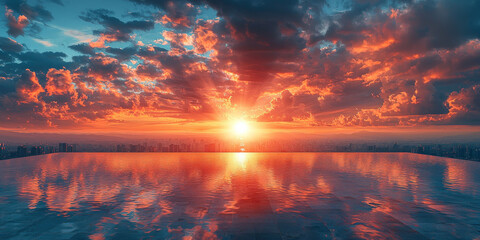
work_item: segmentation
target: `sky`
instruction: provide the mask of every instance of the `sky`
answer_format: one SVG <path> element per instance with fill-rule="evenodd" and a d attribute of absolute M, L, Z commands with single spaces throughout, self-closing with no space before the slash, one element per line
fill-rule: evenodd
<path fill-rule="evenodd" d="M 35 132 L 162 132 L 181 133 L 220 132 L 239 120 L 247 121 L 256 130 L 310 133 L 322 133 L 333 129 L 397 131 L 470 132 L 479 130 L 480 122 L 480 1 L 472 0 L 343 0 L 124 0 L 1 0 L 3 13 L 0 24 L 0 130 Z"/>

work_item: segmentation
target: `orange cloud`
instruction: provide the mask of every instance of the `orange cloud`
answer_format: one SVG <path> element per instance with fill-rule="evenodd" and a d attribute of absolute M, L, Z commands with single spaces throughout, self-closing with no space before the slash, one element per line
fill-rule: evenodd
<path fill-rule="evenodd" d="M 40 93 L 44 92 L 44 88 L 40 85 L 37 77 L 36 74 L 28 69 L 26 69 L 19 81 L 17 83 L 17 88 L 16 88 L 19 98 L 19 102 L 22 103 L 35 102 L 39 102 L 38 98 Z"/>
<path fill-rule="evenodd" d="M 211 20 L 207 21 L 205 21 L 198 24 L 195 29 L 194 31 L 195 41 L 194 40 L 195 47 L 195 51 L 200 54 L 202 54 L 209 51 L 215 49 L 212 47 L 214 47 L 218 40 L 216 34 L 212 31 L 212 27 L 213 27 L 215 22 Z"/>
<path fill-rule="evenodd" d="M 7 7 L 6 6 L 5 15 L 7 19 L 8 33 L 8 34 L 13 36 L 16 37 L 20 35 L 24 35 L 24 30 L 23 30 L 29 23 L 29 21 L 27 17 L 23 15 L 19 15 L 17 19 L 13 14 L 13 11 Z"/>
<path fill-rule="evenodd" d="M 172 18 L 166 15 L 163 15 L 159 22 L 165 25 L 171 25 L 174 27 L 180 26 L 187 27 L 191 24 L 189 19 L 185 16 L 184 16 L 177 18 L 172 19 Z"/>
<path fill-rule="evenodd" d="M 51 68 L 46 75 L 47 81 L 45 88 L 49 96 L 50 95 L 75 95 L 76 97 L 76 92 L 73 84 L 72 77 L 69 70 L 61 69 L 59 70 Z"/>

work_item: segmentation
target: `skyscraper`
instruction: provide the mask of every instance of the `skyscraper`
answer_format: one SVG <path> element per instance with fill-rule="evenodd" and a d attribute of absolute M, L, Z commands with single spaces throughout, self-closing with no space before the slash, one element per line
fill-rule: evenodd
<path fill-rule="evenodd" d="M 59 152 L 67 152 L 67 143 L 59 143 Z"/>

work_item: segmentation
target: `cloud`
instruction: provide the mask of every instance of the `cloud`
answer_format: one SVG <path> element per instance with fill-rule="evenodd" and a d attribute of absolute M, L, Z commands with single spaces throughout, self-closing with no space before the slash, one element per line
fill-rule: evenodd
<path fill-rule="evenodd" d="M 294 97 L 290 91 L 286 90 L 282 92 L 281 97 L 273 100 L 272 102 L 273 108 L 268 112 L 263 114 L 257 118 L 259 121 L 266 122 L 272 121 L 281 122 L 290 122 L 294 120 L 294 118 L 299 119 L 305 119 L 310 117 L 310 113 L 307 111 L 305 111 L 304 104 L 302 107 L 300 103 L 295 102 Z"/>
<path fill-rule="evenodd" d="M 46 75 L 47 83 L 46 81 L 45 89 L 49 96 L 50 95 L 75 95 L 76 92 L 73 83 L 71 75 L 69 70 L 61 69 L 59 70 L 51 68 Z"/>
<path fill-rule="evenodd" d="M 17 83 L 17 85 L 16 89 L 20 103 L 37 102 L 39 102 L 38 97 L 40 93 L 44 92 L 44 90 L 41 85 L 40 85 L 37 77 L 36 76 L 35 72 L 33 72 L 28 69 L 25 70 L 25 71 L 19 79 Z"/>
<path fill-rule="evenodd" d="M 480 116 L 477 109 L 480 69 L 479 3 L 475 1 L 459 2 L 442 0 L 434 1 L 353 1 L 337 5 L 330 1 L 264 0 L 186 1 L 131 0 L 148 14 L 130 13 L 117 18 L 113 12 L 104 9 L 88 10 L 80 18 L 96 26 L 92 36 L 79 31 L 56 28 L 79 41 L 70 46 L 79 55 L 69 56 L 62 52 L 41 52 L 33 50 L 9 38 L 0 38 L 0 104 L 4 122 L 17 121 L 22 118 L 29 118 L 30 126 L 35 122 L 60 127 L 99 122 L 120 122 L 134 118 L 165 119 L 181 122 L 225 119 L 232 115 L 241 115 L 257 121 L 299 123 L 309 126 L 397 126 L 455 124 L 479 125 Z M 34 18 L 48 20 L 48 13 L 41 17 L 40 8 L 25 5 L 25 0 L 18 4 L 9 3 L 8 9 L 17 24 L 21 14 L 32 23 Z M 151 31 L 156 23 L 164 24 L 158 32 Z M 37 14 L 30 13 L 27 9 L 35 9 Z M 216 13 L 215 18 L 209 16 L 211 11 Z"/>
<path fill-rule="evenodd" d="M 150 5 L 164 11 L 166 14 L 162 16 L 157 20 L 166 26 L 177 29 L 183 29 L 190 28 L 193 24 L 198 11 L 196 7 L 191 2 L 183 0 L 171 1 L 173 0 L 130 0 L 133 2 L 146 5 Z"/>
<path fill-rule="evenodd" d="M 476 85 L 469 88 L 463 88 L 458 92 L 452 92 L 449 96 L 446 102 L 449 109 L 449 113 L 452 119 L 449 123 L 456 124 L 460 124 L 475 125 L 480 124 L 480 85 Z"/>
<path fill-rule="evenodd" d="M 53 52 L 49 51 L 45 52 L 35 52 L 29 51 L 27 52 L 22 52 L 16 56 L 20 63 L 16 64 L 6 65 L 4 69 L 9 72 L 20 72 L 28 68 L 36 72 L 41 72 L 44 74 L 51 68 L 55 68 L 60 69 L 64 67 L 69 67 L 69 63 L 63 60 L 67 55 L 62 52 Z"/>
<path fill-rule="evenodd" d="M 37 5 L 33 6 L 28 4 L 26 0 L 4 0 L 6 11 L 5 15 L 7 19 L 8 34 L 14 37 L 16 37 L 20 35 L 24 35 L 24 29 L 27 25 L 31 25 L 30 29 L 34 32 L 42 30 L 37 22 L 41 23 L 45 23 L 53 20 L 52 14 L 41 5 Z M 14 12 L 18 14 L 18 19 L 13 14 Z"/>
<path fill-rule="evenodd" d="M 93 41 L 94 38 L 95 40 L 95 36 L 91 34 L 88 34 L 83 31 L 72 29 L 67 28 L 58 26 L 54 24 L 49 24 L 49 26 L 55 29 L 62 31 L 62 33 L 66 36 L 71 37 L 77 40 L 77 44 L 82 43 L 87 43 Z"/>
<path fill-rule="evenodd" d="M 118 48 L 108 47 L 105 51 L 114 55 L 116 59 L 120 61 L 121 62 L 131 59 L 133 55 L 135 55 L 137 52 L 137 48 L 135 47 Z"/>
<path fill-rule="evenodd" d="M 446 0 L 439 1 L 420 1 L 411 5 L 408 10 L 402 13 L 395 19 L 406 27 L 402 29 L 397 36 L 397 43 L 391 48 L 394 48 L 408 51 L 423 48 L 422 50 L 443 49 L 453 49 L 463 44 L 469 40 L 480 37 L 480 26 L 478 23 L 480 17 L 477 13 L 480 9 L 480 2 L 476 1 L 467 1 L 460 4 Z"/>
<path fill-rule="evenodd" d="M 6 52 L 19 52 L 23 51 L 24 46 L 20 44 L 14 40 L 9 38 L 1 37 L 0 38 L 0 49 Z"/>
<path fill-rule="evenodd" d="M 298 28 L 302 28 L 302 11 L 299 7 L 299 3 L 295 1 L 263 1 L 258 4 L 249 1 L 243 2 L 231 1 L 227 1 L 220 3 L 212 1 L 208 2 L 218 13 L 224 19 L 218 25 L 217 34 L 225 36 L 219 39 L 223 44 L 228 43 L 229 48 L 221 48 L 217 49 L 220 59 L 234 63 L 241 81 L 260 82 L 267 82 L 271 80 L 271 74 L 277 72 L 285 64 L 293 63 L 297 57 L 299 57 L 306 45 L 306 41 L 301 37 Z M 282 34 L 281 26 L 290 26 L 295 29 L 294 34 L 288 35 Z M 251 97 L 256 98 L 255 93 Z"/>
<path fill-rule="evenodd" d="M 7 25 L 8 29 L 7 33 L 13 37 L 17 37 L 21 35 L 24 35 L 24 29 L 29 23 L 29 21 L 27 17 L 23 15 L 18 15 L 18 19 L 13 15 L 13 11 L 7 8 L 6 9 L 5 15 L 7 19 Z"/>
<path fill-rule="evenodd" d="M 53 18 L 52 14 L 42 6 L 40 5 L 33 6 L 28 4 L 26 0 L 6 0 L 5 2 L 5 6 L 6 6 L 14 11 L 26 16 L 28 19 L 37 20 L 44 22 L 51 21 Z"/>
<path fill-rule="evenodd" d="M 84 43 L 80 43 L 82 44 L 78 44 L 69 46 L 69 48 L 70 48 L 83 54 L 90 55 L 94 55 L 95 53 L 95 49 L 88 44 Z"/>
<path fill-rule="evenodd" d="M 99 9 L 95 10 L 90 10 L 83 14 L 80 18 L 85 21 L 88 22 L 101 24 L 104 28 L 103 30 L 98 30 L 94 31 L 94 34 L 100 36 L 95 42 L 91 42 L 90 46 L 101 48 L 105 47 L 104 42 L 124 41 L 123 42 L 131 40 L 130 34 L 132 34 L 135 30 L 139 30 L 144 31 L 153 29 L 154 25 L 154 21 L 144 20 L 136 20 L 132 21 L 124 22 L 117 18 L 112 16 L 114 12 L 104 9 Z"/>
<path fill-rule="evenodd" d="M 86 59 L 85 63 L 78 70 L 83 72 L 84 74 L 88 73 L 90 77 L 91 76 L 97 78 L 97 81 L 111 81 L 121 79 L 125 79 L 130 77 L 130 70 L 127 66 L 120 63 L 117 59 L 103 55 L 104 54 L 99 54 Z"/>
<path fill-rule="evenodd" d="M 195 51 L 200 54 L 213 50 L 218 41 L 217 36 L 214 32 L 213 30 L 214 24 L 219 21 L 211 21 L 213 20 L 208 21 L 200 20 L 202 21 L 198 21 L 195 27 L 194 34 L 194 39 Z"/>
<path fill-rule="evenodd" d="M 51 47 L 55 45 L 53 44 L 49 41 L 48 40 L 44 40 L 36 38 L 32 38 L 34 41 L 39 43 L 47 47 Z"/>

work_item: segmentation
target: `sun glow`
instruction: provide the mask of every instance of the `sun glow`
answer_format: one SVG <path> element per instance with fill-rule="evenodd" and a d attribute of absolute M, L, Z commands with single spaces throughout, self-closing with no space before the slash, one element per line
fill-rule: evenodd
<path fill-rule="evenodd" d="M 234 123 L 233 129 L 236 135 L 239 136 L 243 137 L 249 132 L 249 128 L 248 123 L 242 120 L 240 121 L 238 121 Z"/>
<path fill-rule="evenodd" d="M 238 152 L 234 154 L 236 162 L 237 163 L 239 167 L 240 166 L 243 171 L 247 170 L 246 169 L 247 159 L 247 153 L 243 152 Z"/>

